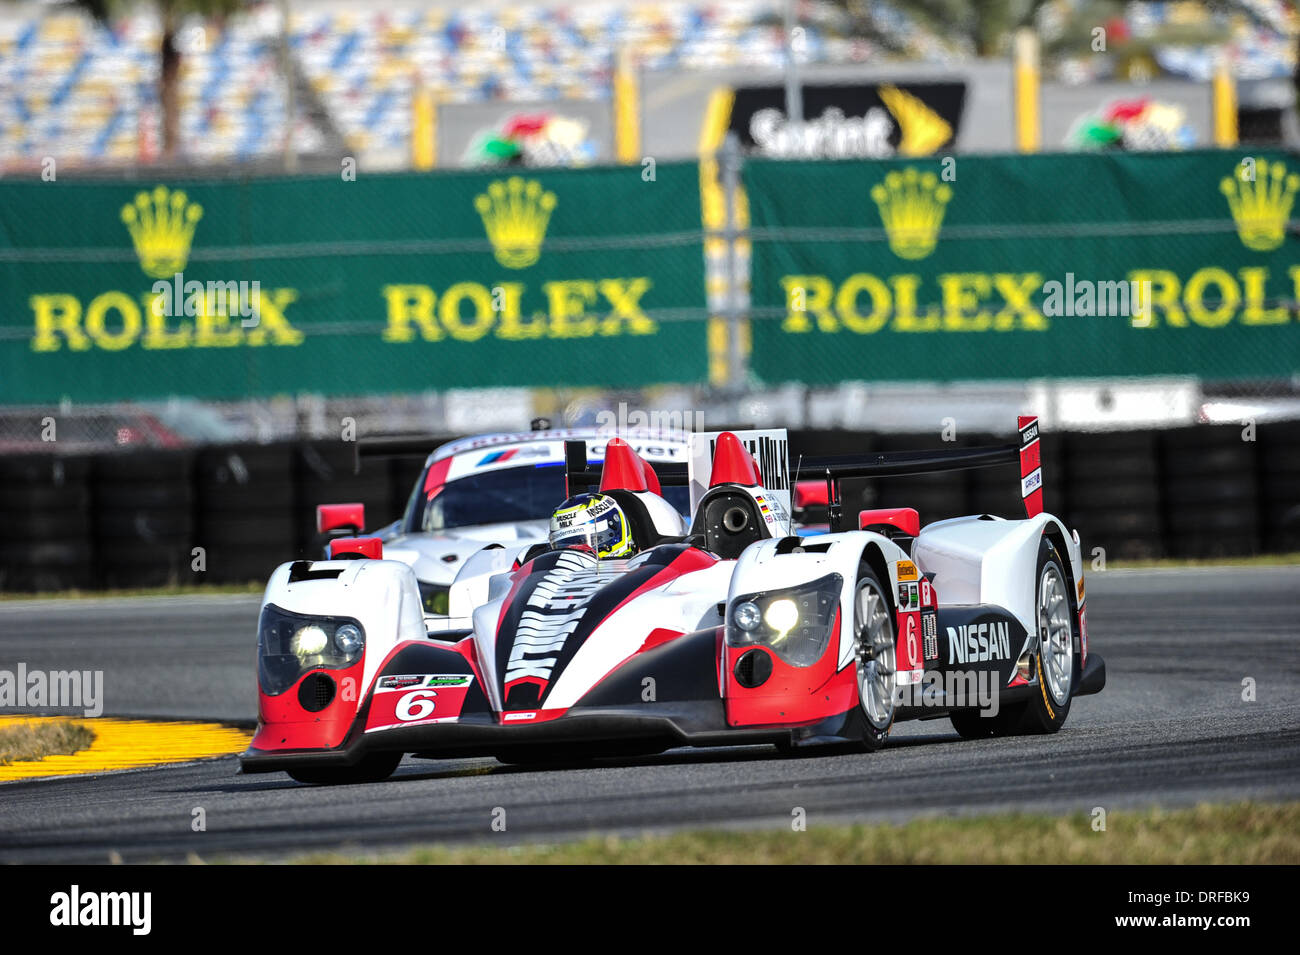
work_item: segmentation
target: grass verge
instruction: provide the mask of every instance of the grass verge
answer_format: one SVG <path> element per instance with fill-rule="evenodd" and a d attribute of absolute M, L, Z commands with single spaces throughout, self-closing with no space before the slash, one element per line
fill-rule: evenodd
<path fill-rule="evenodd" d="M 287 861 L 298 864 L 825 864 L 1034 864 L 1248 864 L 1300 862 L 1300 803 L 1201 805 L 1191 809 L 1114 811 L 1107 814 L 1105 831 L 1094 830 L 1092 816 L 1082 813 L 1063 816 L 1021 814 L 919 819 L 900 825 L 812 826 L 805 832 L 777 829 L 684 832 L 670 835 L 629 838 L 603 836 L 570 843 L 505 847 L 420 847 L 392 853 L 327 852 L 299 856 Z"/>
<path fill-rule="evenodd" d="M 16 762 L 35 761 L 54 755 L 70 755 L 89 747 L 95 738 L 95 732 L 80 723 L 64 722 L 33 721 L 0 726 L 0 766 L 6 766 Z"/>

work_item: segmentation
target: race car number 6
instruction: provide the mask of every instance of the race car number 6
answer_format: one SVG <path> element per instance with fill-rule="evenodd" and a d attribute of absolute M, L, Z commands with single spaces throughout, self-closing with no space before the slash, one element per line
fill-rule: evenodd
<path fill-rule="evenodd" d="M 914 615 L 909 615 L 908 619 L 906 639 L 907 640 L 908 662 L 910 667 L 917 659 L 917 649 L 916 620 Z"/>
<path fill-rule="evenodd" d="M 431 715 L 437 707 L 432 698 L 437 696 L 435 691 L 426 689 L 411 691 L 401 697 L 396 706 L 395 713 L 398 719 L 402 721 L 414 721 L 424 719 Z"/>

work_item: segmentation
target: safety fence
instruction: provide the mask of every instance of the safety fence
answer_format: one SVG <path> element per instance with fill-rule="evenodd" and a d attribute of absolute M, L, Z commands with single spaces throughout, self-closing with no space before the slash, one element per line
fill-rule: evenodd
<path fill-rule="evenodd" d="M 341 440 L 92 455 L 25 455 L 0 458 L 0 591 L 146 587 L 262 580 L 283 560 L 320 555 L 323 542 L 315 533 L 314 507 L 321 503 L 362 501 L 371 530 L 398 518 L 424 462 L 419 457 L 366 458 L 355 471 L 355 445 Z M 1045 507 L 1079 531 L 1089 565 L 1100 570 L 1108 560 L 1241 555 L 1300 550 L 1300 422 L 1240 427 L 1204 426 L 1163 431 L 1044 434 Z M 845 513 L 880 505 L 917 507 L 924 523 L 963 514 L 988 512 L 1013 517 L 1022 512 L 1014 467 L 845 483 Z M 934 448 L 936 435 L 875 435 L 836 431 L 803 431 L 790 434 L 793 456 Z M 971 435 L 946 446 L 1006 443 L 1007 435 Z"/>

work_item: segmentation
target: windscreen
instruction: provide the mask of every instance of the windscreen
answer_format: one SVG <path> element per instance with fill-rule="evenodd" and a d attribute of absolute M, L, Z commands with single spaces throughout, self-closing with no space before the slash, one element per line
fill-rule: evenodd
<path fill-rule="evenodd" d="M 557 462 L 524 467 L 512 467 L 479 473 L 454 480 L 433 489 L 433 497 L 426 498 L 417 488 L 418 498 L 411 529 L 428 532 L 482 524 L 513 523 L 535 520 L 549 520 L 552 514 L 566 499 L 563 463 Z M 664 487 L 663 496 L 681 513 L 686 514 L 689 504 L 689 489 L 685 487 Z M 423 476 L 418 487 L 424 487 Z"/>

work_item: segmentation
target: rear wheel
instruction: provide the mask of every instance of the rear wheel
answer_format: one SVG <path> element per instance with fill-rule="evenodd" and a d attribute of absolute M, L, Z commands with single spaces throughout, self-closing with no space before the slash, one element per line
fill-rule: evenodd
<path fill-rule="evenodd" d="M 404 754 L 400 753 L 375 753 L 365 756 L 357 765 L 350 767 L 313 768 L 305 767 L 287 771 L 289 776 L 298 782 L 317 785 L 336 785 L 358 783 L 378 782 L 388 778 L 396 769 Z"/>
<path fill-rule="evenodd" d="M 864 727 L 861 744 L 864 750 L 879 750 L 892 727 L 896 705 L 896 644 L 891 613 L 884 589 L 870 568 L 864 563 L 860 569 L 853 600 L 854 622 L 854 649 L 860 705 Z"/>
<path fill-rule="evenodd" d="M 1027 703 L 1019 725 L 1022 733 L 1054 733 L 1063 725 L 1069 712 L 1072 690 L 1076 675 L 1076 657 L 1074 651 L 1077 623 L 1073 598 L 1062 558 L 1050 540 L 1045 537 L 1041 540 L 1036 576 L 1036 617 L 1038 632 L 1038 644 L 1034 657 L 1035 692 Z"/>

